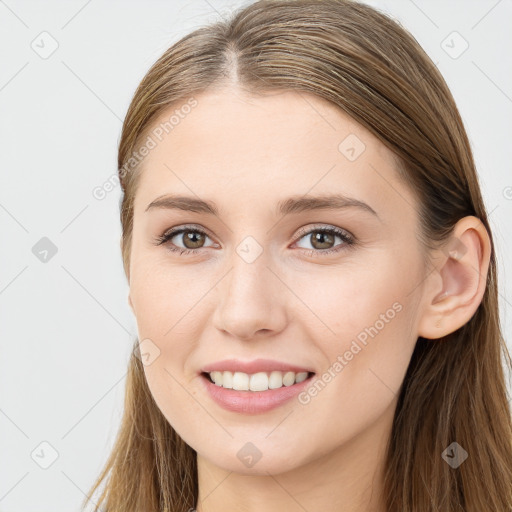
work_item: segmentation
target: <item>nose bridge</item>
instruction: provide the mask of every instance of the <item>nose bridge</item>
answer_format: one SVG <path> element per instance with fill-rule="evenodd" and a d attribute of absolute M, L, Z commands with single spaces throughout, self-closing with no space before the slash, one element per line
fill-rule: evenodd
<path fill-rule="evenodd" d="M 286 321 L 285 309 L 283 302 L 283 290 L 276 289 L 283 286 L 270 269 L 271 265 L 270 254 L 252 237 L 246 237 L 235 249 L 229 261 L 230 269 L 229 273 L 217 286 L 219 298 L 216 308 L 215 317 L 216 328 L 226 331 L 239 338 L 252 338 L 259 330 L 272 331 L 278 331 L 282 329 Z"/>

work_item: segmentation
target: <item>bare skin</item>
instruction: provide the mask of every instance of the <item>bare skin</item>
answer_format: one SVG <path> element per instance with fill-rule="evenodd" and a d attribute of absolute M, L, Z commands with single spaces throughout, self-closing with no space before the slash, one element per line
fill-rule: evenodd
<path fill-rule="evenodd" d="M 129 300 L 137 321 L 139 340 L 150 339 L 160 353 L 144 370 L 156 403 L 175 430 L 198 453 L 199 512 L 240 511 L 294 512 L 342 510 L 346 512 L 384 512 L 382 495 L 383 463 L 399 390 L 418 336 L 434 340 L 455 330 L 470 319 L 483 297 L 490 250 L 488 234 L 477 218 L 467 217 L 458 222 L 453 235 L 463 250 L 449 258 L 447 250 L 432 253 L 429 265 L 424 265 L 425 250 L 418 241 L 419 222 L 415 194 L 399 179 L 393 154 L 367 130 L 332 105 L 312 95 L 287 91 L 254 97 L 235 87 L 197 95 L 198 105 L 146 156 L 135 200 Z M 235 413 L 221 408 L 205 392 L 198 373 L 203 365 L 226 358 L 247 360 L 266 358 L 314 368 L 319 380 L 331 369 L 335 376 L 309 401 L 294 399 L 273 410 L 254 415 Z M 355 206 L 278 214 L 276 210 L 279 200 L 339 193 L 366 203 L 370 208 Z M 216 203 L 218 215 L 155 207 L 145 211 L 151 202 L 165 194 L 183 195 Z M 185 225 L 197 236 L 192 246 L 182 232 L 160 246 L 153 240 L 173 228 Z M 250 441 L 262 456 L 250 467 L 236 454 Z M 236 252 L 244 238 L 251 237 L 250 251 L 263 250 L 250 264 Z M 352 246 L 336 234 L 319 239 L 323 229 L 336 227 L 354 237 Z M 356 353 L 352 343 L 372 326 L 374 331 Z M 345 362 L 340 371 L 332 370 L 340 355 Z M 191 249 L 187 255 L 169 251 L 173 247 Z M 208 233 L 202 239 L 194 226 Z"/>

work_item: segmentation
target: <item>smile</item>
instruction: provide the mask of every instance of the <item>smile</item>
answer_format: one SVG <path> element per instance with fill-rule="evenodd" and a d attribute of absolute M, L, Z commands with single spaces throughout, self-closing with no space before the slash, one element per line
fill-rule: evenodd
<path fill-rule="evenodd" d="M 315 373 L 311 372 L 302 372 L 298 373 L 273 371 L 268 373 L 264 372 L 253 374 L 246 374 L 242 372 L 227 372 L 213 371 L 213 379 L 209 373 L 204 372 L 199 375 L 207 394 L 215 403 L 227 411 L 248 414 L 257 414 L 266 412 L 283 405 L 299 394 L 310 384 Z"/>

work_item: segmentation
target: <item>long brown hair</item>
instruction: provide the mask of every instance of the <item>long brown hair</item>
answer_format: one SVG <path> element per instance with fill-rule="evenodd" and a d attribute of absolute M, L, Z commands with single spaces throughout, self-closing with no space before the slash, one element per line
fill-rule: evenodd
<path fill-rule="evenodd" d="M 133 218 L 133 204 L 140 168 L 132 156 L 144 142 L 155 119 L 171 106 L 183 104 L 210 87 L 233 83 L 252 93 L 285 89 L 312 93 L 333 103 L 370 131 L 397 156 L 398 172 L 418 197 L 422 240 L 426 249 L 448 239 L 455 223 L 464 216 L 476 215 L 491 235 L 468 138 L 453 98 L 441 74 L 411 34 L 392 19 L 369 6 L 350 0 L 274 0 L 251 3 L 229 18 L 194 31 L 171 46 L 150 69 L 136 90 L 125 119 L 118 154 L 119 177 L 123 193 L 121 208 L 123 262 L 128 280 Z M 504 366 L 512 367 L 512 362 L 500 330 L 496 257 L 491 237 L 491 254 L 485 294 L 475 314 L 462 328 L 439 340 L 418 339 L 399 396 L 387 452 L 385 480 L 385 505 L 388 512 L 484 512 L 510 512 L 512 508 L 512 428 Z M 185 512 L 196 505 L 198 493 L 196 454 L 170 426 L 152 398 L 138 353 L 138 339 L 129 363 L 123 418 L 114 448 L 102 472 L 89 493 L 89 499 L 105 483 L 96 505 L 109 512 Z M 441 454 L 455 440 L 469 455 L 456 470 L 444 461 Z"/>

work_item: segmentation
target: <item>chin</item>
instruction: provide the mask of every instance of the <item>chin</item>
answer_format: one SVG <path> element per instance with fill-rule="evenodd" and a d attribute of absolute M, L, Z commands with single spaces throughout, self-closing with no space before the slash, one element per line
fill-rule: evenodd
<path fill-rule="evenodd" d="M 222 451 L 207 454 L 198 452 L 198 456 L 208 460 L 209 463 L 228 471 L 243 475 L 252 476 L 262 476 L 275 475 L 293 470 L 302 464 L 302 462 L 293 458 L 291 453 L 284 451 L 277 451 L 270 447 L 263 447 L 261 442 L 259 449 L 249 442 L 240 443 L 234 442 L 235 447 L 226 446 Z"/>

